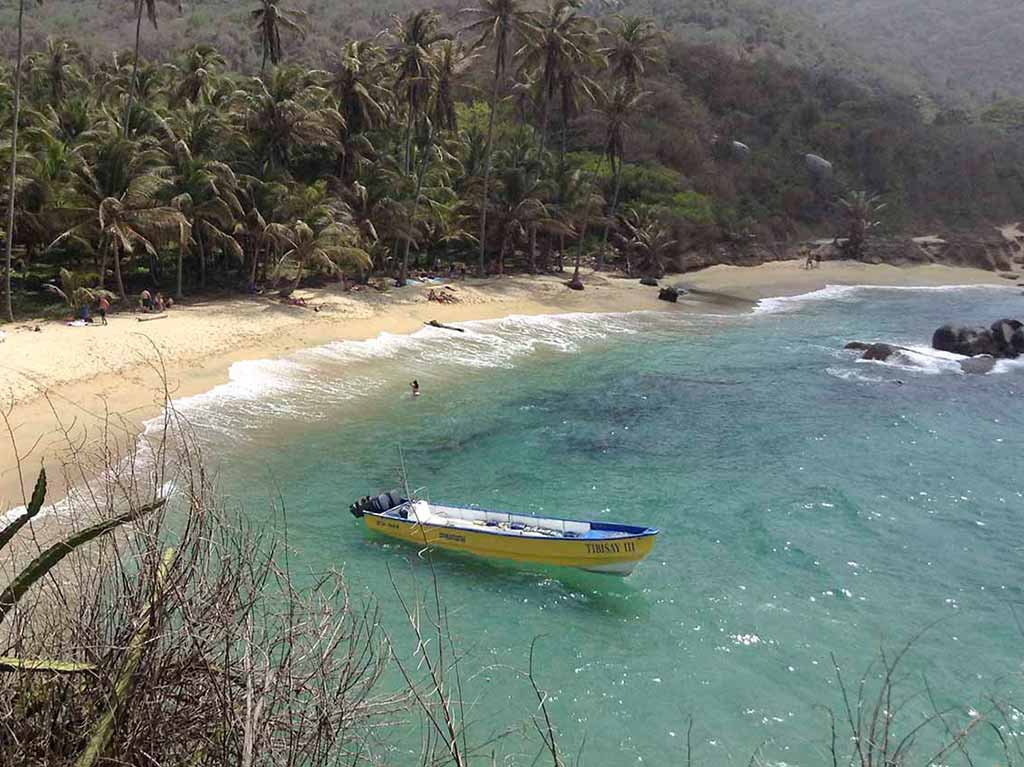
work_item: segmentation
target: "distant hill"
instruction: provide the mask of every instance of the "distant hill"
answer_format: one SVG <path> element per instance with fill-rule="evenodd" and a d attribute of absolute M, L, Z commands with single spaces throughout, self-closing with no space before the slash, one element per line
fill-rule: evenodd
<path fill-rule="evenodd" d="M 1024 58 L 1021 54 L 1021 42 L 1024 37 L 1024 14 L 1019 0 L 777 0 L 784 7 L 814 13 L 827 35 L 838 37 L 888 69 L 926 79 L 948 95 L 966 94 L 976 106 L 991 101 L 993 94 L 1024 96 Z"/>
<path fill-rule="evenodd" d="M 838 72 L 865 83 L 877 83 L 926 96 L 941 107 L 968 106 L 977 113 L 1002 96 L 1024 96 L 1024 58 L 1018 51 L 1024 35 L 1024 18 L 1018 0 L 589 0 L 588 5 L 595 13 L 621 12 L 655 17 L 670 37 L 691 43 L 712 44 L 739 58 L 755 59 L 768 57 L 812 71 Z M 143 52 L 153 58 L 203 41 L 216 45 L 235 67 L 252 72 L 259 66 L 247 18 L 256 0 L 185 0 L 181 15 L 172 2 L 161 3 L 161 29 L 144 31 Z M 371 36 L 386 28 L 391 16 L 429 5 L 452 14 L 472 3 L 462 0 L 292 0 L 286 4 L 308 11 L 313 24 L 306 41 L 287 40 L 289 59 L 314 62 L 348 38 Z M 135 32 L 128 0 L 47 0 L 44 6 L 28 9 L 28 47 L 40 47 L 47 36 L 69 36 L 91 49 L 119 50 L 130 47 Z M 0 50 L 13 50 L 15 32 L 13 3 L 0 7 Z"/>
<path fill-rule="evenodd" d="M 711 43 L 738 57 L 755 58 L 769 57 L 808 69 L 839 71 L 863 81 L 877 80 L 911 91 L 935 90 L 920 71 L 908 66 L 878 66 L 876 55 L 866 56 L 857 51 L 861 44 L 843 40 L 838 22 L 825 29 L 811 14 L 778 7 L 768 0 L 592 0 L 587 4 L 595 14 L 613 11 L 654 16 L 671 37 L 694 43 Z M 202 41 L 216 45 L 235 67 L 251 71 L 259 66 L 248 23 L 249 10 L 258 4 L 253 0 L 185 0 L 181 15 L 173 3 L 160 3 L 160 29 L 144 31 L 143 52 L 150 58 Z M 349 37 L 373 36 L 388 25 L 390 16 L 428 5 L 452 14 L 473 3 L 463 0 L 293 0 L 285 4 L 308 11 L 312 21 L 310 34 L 304 42 L 286 41 L 290 59 L 314 61 Z M 130 1 L 124 0 L 47 0 L 45 6 L 28 9 L 29 48 L 41 46 L 47 36 L 69 36 L 90 49 L 122 50 L 131 46 L 134 32 Z M 0 11 L 0 50 L 14 49 L 14 8 L 7 3 Z M 784 0 L 789 5 L 813 11 L 824 0 Z"/>

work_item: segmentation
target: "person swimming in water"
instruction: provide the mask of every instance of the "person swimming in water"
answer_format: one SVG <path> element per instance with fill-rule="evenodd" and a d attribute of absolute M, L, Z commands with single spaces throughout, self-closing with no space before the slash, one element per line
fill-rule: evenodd
<path fill-rule="evenodd" d="M 420 395 L 420 388 L 418 380 L 413 380 L 411 384 L 412 396 L 416 397 Z"/>

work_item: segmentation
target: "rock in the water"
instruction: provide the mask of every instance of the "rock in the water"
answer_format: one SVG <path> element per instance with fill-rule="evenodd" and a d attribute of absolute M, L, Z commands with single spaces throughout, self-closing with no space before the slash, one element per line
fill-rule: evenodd
<path fill-rule="evenodd" d="M 863 357 L 866 360 L 883 361 L 887 360 L 898 352 L 896 348 L 888 344 L 880 343 L 876 343 L 870 345 L 866 350 Z"/>
<path fill-rule="evenodd" d="M 1014 335 L 1024 327 L 1024 323 L 1011 319 L 1003 319 L 995 322 L 990 328 L 995 342 L 1002 350 L 1002 356 L 1009 357 L 1017 357 L 1022 351 L 1015 349 L 1013 342 Z"/>
<path fill-rule="evenodd" d="M 640 284 L 646 286 L 652 287 L 656 287 L 659 285 L 657 278 L 647 276 L 640 279 Z"/>
<path fill-rule="evenodd" d="M 997 359 L 1006 358 L 1015 358 L 1024 353 L 1024 323 L 1011 319 L 1003 319 L 995 322 L 988 328 L 975 328 L 950 324 L 945 325 L 935 331 L 932 341 L 933 348 L 940 350 L 972 357 L 988 355 Z"/>
<path fill-rule="evenodd" d="M 676 288 L 670 287 L 666 287 L 661 289 L 658 296 L 659 300 L 675 303 L 677 302 L 680 294 Z"/>
<path fill-rule="evenodd" d="M 584 285 L 580 279 L 576 278 L 566 283 L 567 287 L 572 290 L 579 291 L 584 291 Z"/>
<path fill-rule="evenodd" d="M 858 351 L 867 351 L 872 345 L 864 342 L 853 341 L 846 344 L 844 348 L 847 350 Z"/>
<path fill-rule="evenodd" d="M 934 349 L 967 356 L 977 356 L 983 354 L 995 355 L 997 350 L 996 344 L 989 329 L 977 328 L 947 324 L 936 330 L 933 336 L 932 345 Z"/>
<path fill-rule="evenodd" d="M 988 355 L 980 355 L 960 362 L 960 366 L 964 373 L 971 374 L 983 375 L 992 371 L 996 363 L 996 359 Z"/>
<path fill-rule="evenodd" d="M 1014 333 L 1011 339 L 1011 347 L 1020 355 L 1024 355 L 1024 328 L 1019 328 Z"/>

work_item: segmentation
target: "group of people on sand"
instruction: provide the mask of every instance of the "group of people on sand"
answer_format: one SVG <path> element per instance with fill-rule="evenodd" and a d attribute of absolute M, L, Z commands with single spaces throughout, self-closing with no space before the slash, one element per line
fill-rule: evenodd
<path fill-rule="evenodd" d="M 821 263 L 821 255 L 819 251 L 813 251 L 810 247 L 805 245 L 800 248 L 800 256 L 804 261 L 804 269 L 811 269 L 820 267 Z"/>
<path fill-rule="evenodd" d="M 138 306 L 143 313 L 150 313 L 161 314 L 173 306 L 173 299 L 164 296 L 158 291 L 155 296 L 148 290 L 143 290 L 140 295 Z M 111 302 L 105 294 L 100 294 L 95 301 L 98 324 L 104 326 L 108 325 L 108 315 L 111 309 Z M 76 324 L 84 324 L 91 325 L 95 323 L 89 301 L 80 305 L 72 322 Z"/>
<path fill-rule="evenodd" d="M 72 324 L 88 324 L 90 325 L 94 323 L 89 303 L 85 302 L 80 305 L 77 312 L 77 316 L 72 320 Z M 107 317 L 111 305 L 109 299 L 104 295 L 100 295 L 97 301 L 97 313 L 99 317 L 100 324 L 105 326 L 108 324 Z"/>
<path fill-rule="evenodd" d="M 143 313 L 162 313 L 173 306 L 173 299 L 169 297 L 165 297 L 158 291 L 154 297 L 148 289 L 144 289 L 140 294 L 139 307 Z"/>

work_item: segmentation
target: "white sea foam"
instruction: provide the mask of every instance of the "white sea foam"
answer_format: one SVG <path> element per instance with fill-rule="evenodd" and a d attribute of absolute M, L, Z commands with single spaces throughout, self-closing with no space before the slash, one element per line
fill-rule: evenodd
<path fill-rule="evenodd" d="M 759 300 L 753 312 L 756 315 L 773 314 L 793 310 L 805 303 L 826 300 L 842 300 L 848 298 L 861 291 L 937 292 L 955 292 L 967 290 L 1016 290 L 1014 286 L 983 284 L 971 285 L 909 286 L 849 285 L 828 285 L 824 288 L 799 295 L 764 298 Z"/>
<path fill-rule="evenodd" d="M 840 300 L 848 297 L 866 286 L 850 286 L 830 285 L 818 290 L 798 295 L 765 298 L 758 301 L 753 311 L 755 315 L 774 314 L 794 310 L 804 303 L 825 300 Z"/>
<path fill-rule="evenodd" d="M 576 313 L 560 315 L 512 316 L 501 319 L 460 323 L 463 333 L 428 326 L 408 335 L 384 333 L 372 339 L 360 341 L 338 341 L 294 353 L 284 358 L 237 362 L 229 368 L 229 381 L 202 394 L 174 401 L 175 409 L 188 417 L 201 416 L 202 428 L 231 437 L 262 426 L 268 418 L 318 419 L 334 405 L 372 393 L 385 384 L 383 377 L 373 375 L 363 365 L 377 361 L 395 360 L 404 368 L 418 370 L 463 368 L 511 368 L 517 360 L 542 349 L 571 354 L 588 344 L 613 336 L 638 333 L 645 313 L 599 314 Z M 162 417 L 149 422 L 146 429 L 151 433 L 163 425 Z"/>

